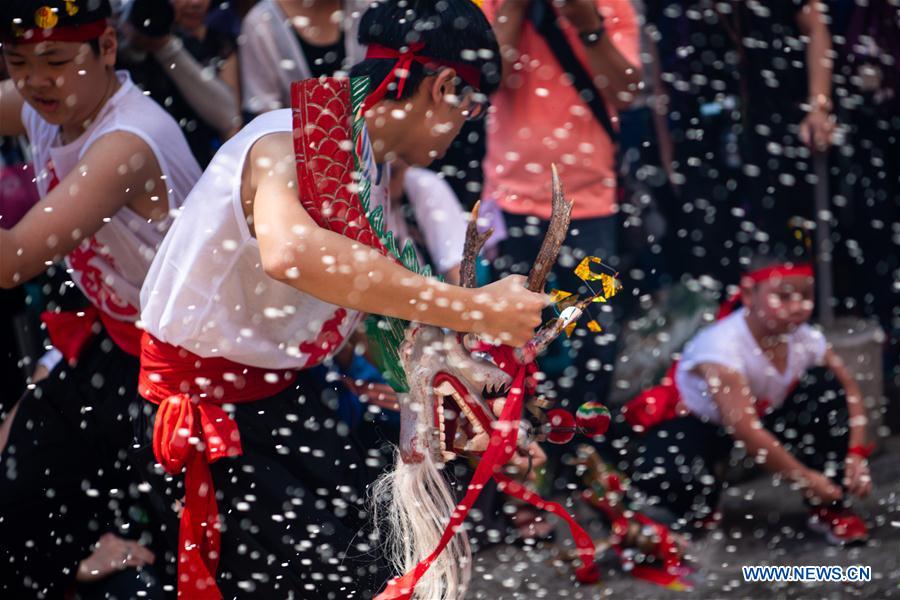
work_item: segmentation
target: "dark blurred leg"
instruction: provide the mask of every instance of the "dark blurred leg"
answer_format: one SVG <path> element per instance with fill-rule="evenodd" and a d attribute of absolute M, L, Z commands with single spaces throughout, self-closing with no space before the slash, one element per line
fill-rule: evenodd
<path fill-rule="evenodd" d="M 647 504 L 658 506 L 666 510 L 675 518 L 678 525 L 701 519 L 715 511 L 723 485 L 722 481 L 714 475 L 713 468 L 717 461 L 727 458 L 731 443 L 720 427 L 709 423 L 705 423 L 692 416 L 686 416 L 667 421 L 637 439 L 638 448 L 632 476 L 632 486 L 645 495 Z"/>

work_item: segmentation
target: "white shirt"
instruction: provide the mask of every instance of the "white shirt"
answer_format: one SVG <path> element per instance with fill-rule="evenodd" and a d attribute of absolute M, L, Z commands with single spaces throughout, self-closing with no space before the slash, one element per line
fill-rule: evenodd
<path fill-rule="evenodd" d="M 353 330 L 360 317 L 359 313 L 329 304 L 270 277 L 264 272 L 258 242 L 249 232 L 241 202 L 241 180 L 246 159 L 253 145 L 262 137 L 277 132 L 293 132 L 291 109 L 281 109 L 260 115 L 221 147 L 186 201 L 181 213 L 161 246 L 141 292 L 141 319 L 146 330 L 160 340 L 186 349 L 202 357 L 220 356 L 241 364 L 269 369 L 299 369 L 311 366 L 323 359 L 300 348 L 318 339 L 324 325 L 331 322 L 344 338 Z M 371 208 L 385 205 L 388 197 L 388 176 L 377 183 L 376 168 L 371 159 L 366 163 L 364 176 L 373 182 L 370 197 Z M 339 312 L 345 316 L 338 321 L 333 320 Z M 364 155 L 371 157 L 371 148 Z"/>
<path fill-rule="evenodd" d="M 242 32 L 239 38 L 239 59 L 245 110 L 253 114 L 291 106 L 290 91 L 292 82 L 310 78 L 312 73 L 298 39 L 293 25 L 275 0 L 262 0 L 249 11 L 242 24 Z M 358 21 L 368 5 L 368 0 L 345 0 L 343 8 L 343 31 L 347 66 L 354 64 L 364 59 L 365 47 L 358 43 Z"/>
<path fill-rule="evenodd" d="M 434 172 L 424 168 L 410 167 L 405 171 L 403 189 L 412 208 L 425 245 L 438 273 L 444 273 L 461 263 L 467 225 L 466 215 L 451 187 Z M 410 237 L 400 206 L 392 205 L 386 216 L 385 222 L 389 229 L 404 242 Z"/>
<path fill-rule="evenodd" d="M 675 380 L 682 402 L 694 415 L 707 418 L 715 423 L 721 423 L 719 411 L 703 377 L 692 370 L 700 364 L 711 363 L 727 367 L 743 375 L 749 383 L 750 391 L 755 399 L 768 401 L 772 409 L 781 407 L 793 386 L 808 369 L 823 365 L 827 344 L 821 332 L 805 323 L 787 336 L 788 352 L 785 372 L 779 372 L 761 350 L 746 323 L 746 309 L 741 309 L 702 330 L 687 344 L 676 369 Z"/>
<path fill-rule="evenodd" d="M 171 213 L 163 220 L 149 222 L 125 205 L 107 223 L 66 257 L 72 279 L 94 305 L 113 318 L 133 322 L 138 319 L 140 289 L 158 247 L 172 222 L 172 214 L 182 203 L 201 174 L 201 169 L 194 158 L 176 121 L 155 102 L 141 93 L 125 71 L 117 71 L 120 87 L 104 106 L 86 131 L 71 143 L 61 145 L 58 126 L 46 122 L 27 102 L 23 107 L 22 118 L 32 149 L 39 195 L 43 198 L 49 193 L 54 176 L 60 181 L 74 168 L 94 142 L 111 132 L 124 131 L 137 136 L 147 144 L 157 161 L 164 177 L 165 187 L 160 186 L 159 194 Z"/>

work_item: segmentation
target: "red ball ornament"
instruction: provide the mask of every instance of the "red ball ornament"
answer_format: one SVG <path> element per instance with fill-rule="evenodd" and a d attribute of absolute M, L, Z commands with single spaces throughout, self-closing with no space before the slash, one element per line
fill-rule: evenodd
<path fill-rule="evenodd" d="M 580 430 L 586 435 L 590 437 L 595 437 L 603 434 L 608 430 L 611 418 L 609 410 L 602 404 L 598 402 L 586 402 L 579 407 L 576 413 L 577 424 Z"/>
<path fill-rule="evenodd" d="M 575 434 L 575 418 L 567 411 L 563 409 L 555 409 L 547 412 L 549 430 L 547 436 L 548 441 L 555 444 L 564 444 L 572 440 Z"/>

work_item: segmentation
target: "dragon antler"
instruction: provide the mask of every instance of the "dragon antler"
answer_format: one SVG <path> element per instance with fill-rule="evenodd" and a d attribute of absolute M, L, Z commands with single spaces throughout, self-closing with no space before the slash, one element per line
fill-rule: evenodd
<path fill-rule="evenodd" d="M 460 265 L 460 282 L 462 287 L 471 288 L 476 287 L 476 267 L 478 255 L 484 245 L 494 232 L 493 227 L 482 233 L 478 232 L 477 223 L 481 201 L 477 201 L 474 206 L 471 213 L 471 217 L 467 227 L 466 235 L 462 259 Z"/>
<path fill-rule="evenodd" d="M 562 187 L 555 164 L 551 164 L 552 178 L 552 214 L 549 226 L 536 260 L 529 274 L 526 287 L 533 292 L 542 293 L 549 273 L 555 263 L 560 247 L 567 235 L 573 206 L 573 202 L 565 199 Z"/>

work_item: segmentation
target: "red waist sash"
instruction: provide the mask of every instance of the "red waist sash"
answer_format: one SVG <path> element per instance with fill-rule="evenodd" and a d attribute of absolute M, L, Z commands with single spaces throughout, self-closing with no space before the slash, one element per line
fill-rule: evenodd
<path fill-rule="evenodd" d="M 131 356 L 139 357 L 140 353 L 142 332 L 131 322 L 114 319 L 94 306 L 90 305 L 82 311 L 51 312 L 46 311 L 41 314 L 41 319 L 46 326 L 51 342 L 63 355 L 70 364 L 74 364 L 86 346 L 100 331 L 98 324 L 102 324 L 107 333 L 117 346 Z"/>
<path fill-rule="evenodd" d="M 185 501 L 181 515 L 179 535 L 178 598 L 220 600 L 222 596 L 215 581 L 221 544 L 219 516 L 209 464 L 225 457 L 233 457 L 242 454 L 240 436 L 236 424 L 221 406 L 222 404 L 251 402 L 269 397 L 289 387 L 296 379 L 293 371 L 277 372 L 239 364 L 220 357 L 202 358 L 181 348 L 167 344 L 145 333 L 141 343 L 141 367 L 138 384 L 141 397 L 158 405 L 153 434 L 153 450 L 156 459 L 168 473 L 175 475 L 185 469 Z"/>

